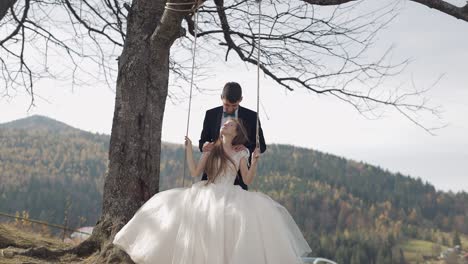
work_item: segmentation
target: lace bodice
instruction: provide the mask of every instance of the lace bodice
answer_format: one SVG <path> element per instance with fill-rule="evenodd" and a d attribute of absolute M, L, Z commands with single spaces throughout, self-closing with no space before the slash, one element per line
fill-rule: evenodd
<path fill-rule="evenodd" d="M 227 169 L 220 175 L 216 178 L 214 183 L 217 184 L 222 184 L 233 185 L 238 172 L 241 158 L 245 157 L 246 158 L 248 159 L 249 155 L 249 151 L 247 149 L 234 153 L 231 157 L 235 164 L 235 169 L 229 161 L 229 165 Z"/>

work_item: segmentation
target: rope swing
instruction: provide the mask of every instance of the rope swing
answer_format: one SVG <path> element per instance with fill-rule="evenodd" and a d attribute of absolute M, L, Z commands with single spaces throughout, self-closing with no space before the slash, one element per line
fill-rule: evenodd
<path fill-rule="evenodd" d="M 192 57 L 191 78 L 189 94 L 189 101 L 187 119 L 186 132 L 185 136 L 189 137 L 188 135 L 190 124 L 192 98 L 196 57 L 197 42 L 198 30 L 198 8 L 201 6 L 202 2 L 196 1 L 197 2 L 181 3 L 166 3 L 166 9 L 177 12 L 194 12 L 194 40 L 192 46 Z M 260 43 L 261 23 L 261 0 L 255 0 L 258 4 L 259 13 L 258 18 L 258 36 L 256 45 L 257 51 L 257 106 L 256 135 L 256 147 L 259 148 L 260 147 L 259 132 L 259 125 L 260 127 L 259 118 L 260 90 L 260 69 L 261 47 Z M 184 165 L 183 174 L 182 187 L 185 187 L 186 165 L 186 151 L 184 151 Z M 179 7 L 188 5 L 192 5 L 192 9 L 179 9 Z"/>
<path fill-rule="evenodd" d="M 260 68 L 261 48 L 260 42 L 261 38 L 260 36 L 261 34 L 261 14 L 261 0 L 255 0 L 258 4 L 258 11 L 259 9 L 258 18 L 258 29 L 257 50 L 257 109 L 256 134 L 256 148 L 260 148 L 259 137 L 259 126 L 260 128 L 259 119 L 259 114 L 260 94 Z"/>
<path fill-rule="evenodd" d="M 175 3 L 167 2 L 165 8 L 166 10 L 175 11 L 173 12 L 193 13 L 194 21 L 194 40 L 192 46 L 192 59 L 191 76 L 189 96 L 189 101 L 188 114 L 187 119 L 186 132 L 185 136 L 188 136 L 190 121 L 191 112 L 192 98 L 194 78 L 194 74 L 196 53 L 197 44 L 198 28 L 198 9 L 202 4 L 204 2 L 199 0 L 194 2 L 180 3 Z M 186 163 L 186 153 L 184 150 L 184 165 L 183 174 L 182 187 L 185 187 Z M 190 9 L 184 8 L 190 5 Z"/>
<path fill-rule="evenodd" d="M 190 117 L 191 111 L 192 97 L 194 78 L 195 61 L 196 53 L 198 29 L 198 7 L 196 7 L 194 13 L 194 38 L 192 50 L 192 60 L 191 79 L 189 97 L 189 103 L 187 121 L 186 132 L 185 136 L 188 137 L 189 128 L 190 124 Z M 184 152 L 184 167 L 183 176 L 182 187 L 185 187 L 186 163 L 186 159 L 187 159 L 186 155 L 187 155 L 185 150 Z"/>
<path fill-rule="evenodd" d="M 198 0 L 194 2 L 182 3 L 171 3 L 167 2 L 165 8 L 168 10 L 176 12 L 193 13 L 194 21 L 194 40 L 192 44 L 192 63 L 190 84 L 189 99 L 187 118 L 186 132 L 185 136 L 188 136 L 190 123 L 192 99 L 196 55 L 198 31 L 198 8 L 202 5 L 203 1 L 202 0 Z M 260 124 L 259 118 L 260 94 L 260 81 L 261 59 L 261 31 L 262 17 L 261 0 L 255 0 L 258 5 L 258 30 L 256 44 L 254 40 L 254 46 L 257 50 L 257 56 L 256 60 L 257 66 L 257 105 L 256 112 L 257 110 L 256 125 L 256 148 L 260 148 L 260 140 L 259 136 Z M 302 260 L 305 263 L 311 263 L 316 264 L 323 262 L 333 264 L 337 264 L 330 260 L 322 258 L 311 258 L 303 257 Z M 187 155 L 185 150 L 184 153 L 184 163 L 182 187 L 185 187 L 185 177 L 187 164 L 186 163 Z M 190 9 L 187 8 L 190 4 Z"/>

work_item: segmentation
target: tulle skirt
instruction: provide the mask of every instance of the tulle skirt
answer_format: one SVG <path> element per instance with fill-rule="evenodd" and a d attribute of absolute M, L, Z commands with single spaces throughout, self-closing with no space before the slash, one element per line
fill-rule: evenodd
<path fill-rule="evenodd" d="M 134 216 L 117 234 L 113 242 L 116 246 L 126 251 L 135 263 L 181 264 L 297 264 L 302 263 L 301 258 L 310 252 L 310 248 L 293 219 L 285 208 L 263 193 L 246 191 L 238 186 L 223 184 L 207 184 L 204 180 L 195 184 L 188 188 L 177 188 L 161 192 L 155 195 L 140 208 Z"/>

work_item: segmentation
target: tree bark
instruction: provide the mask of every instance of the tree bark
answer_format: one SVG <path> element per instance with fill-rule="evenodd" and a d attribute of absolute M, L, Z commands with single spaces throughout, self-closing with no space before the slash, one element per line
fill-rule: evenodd
<path fill-rule="evenodd" d="M 101 257 L 112 262 L 127 262 L 114 256 L 122 253 L 115 249 L 112 257 L 106 252 L 112 249 L 111 242 L 114 236 L 121 227 L 130 220 L 139 207 L 159 190 L 159 174 L 161 139 L 162 125 L 166 99 L 168 93 L 169 61 L 170 49 L 174 41 L 184 33 L 181 29 L 181 21 L 185 14 L 177 12 L 165 11 L 165 0 L 134 0 L 128 17 L 127 36 L 122 54 L 119 59 L 117 84 L 114 114 L 109 153 L 109 166 L 104 185 L 102 216 L 91 239 L 97 239 L 101 241 Z"/>

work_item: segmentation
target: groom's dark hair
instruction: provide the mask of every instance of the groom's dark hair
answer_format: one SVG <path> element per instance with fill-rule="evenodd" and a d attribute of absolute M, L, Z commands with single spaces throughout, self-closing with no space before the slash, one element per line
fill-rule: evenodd
<path fill-rule="evenodd" d="M 238 101 L 242 99 L 242 89 L 239 83 L 233 82 L 229 82 L 227 83 L 226 83 L 223 89 L 221 96 L 222 99 L 225 99 L 232 103 L 238 102 Z"/>

